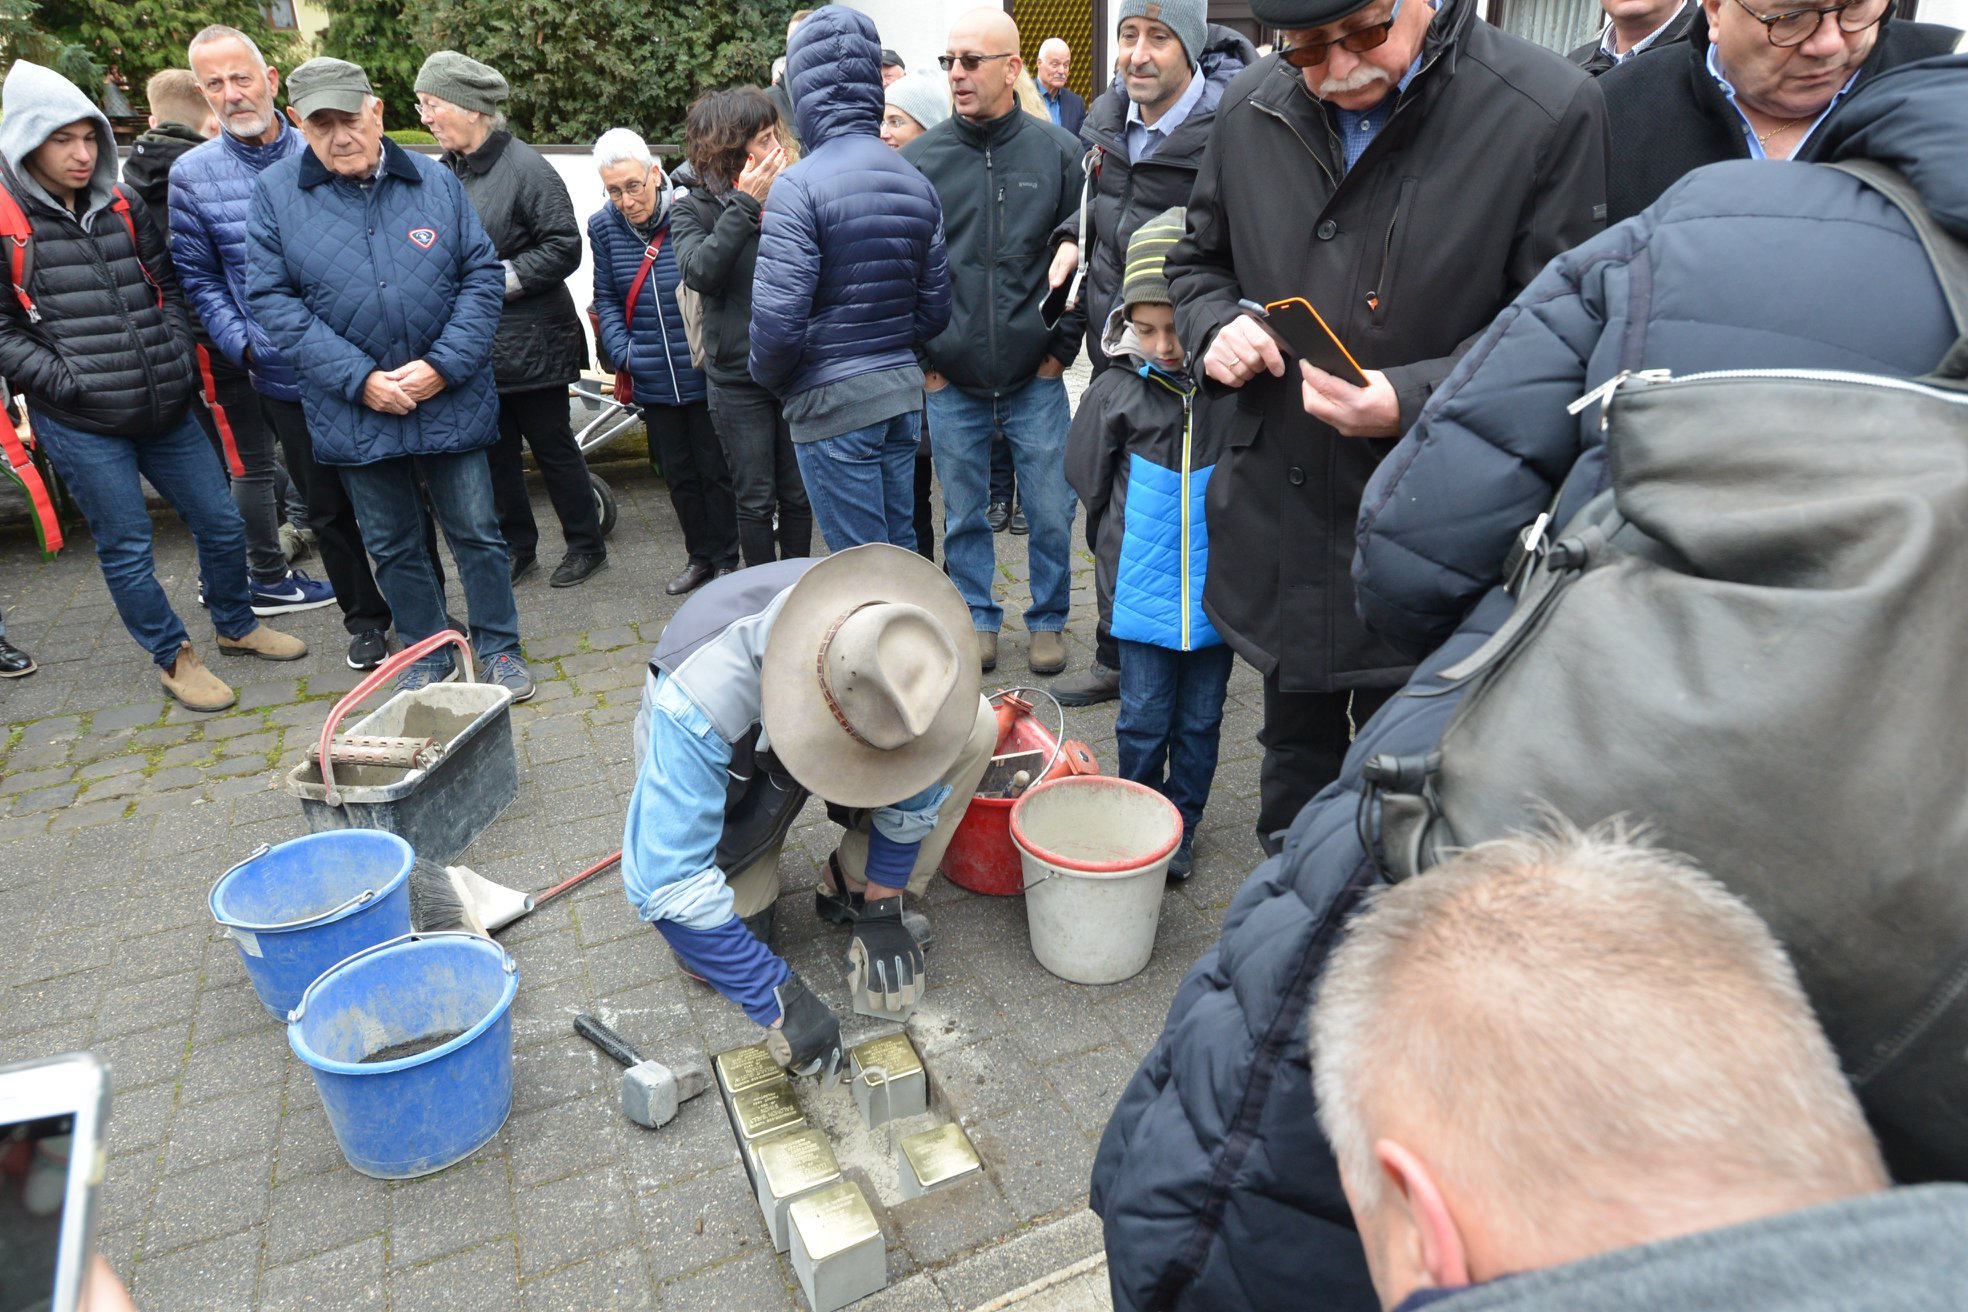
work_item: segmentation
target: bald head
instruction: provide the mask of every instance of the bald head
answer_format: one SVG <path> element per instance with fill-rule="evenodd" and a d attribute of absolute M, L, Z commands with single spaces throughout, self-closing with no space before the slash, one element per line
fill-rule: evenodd
<path fill-rule="evenodd" d="M 1638 845 L 1617 825 L 1581 833 L 1561 824 L 1550 834 L 1487 843 L 1382 894 L 1353 922 L 1327 968 L 1310 1024 L 1320 1121 L 1334 1147 L 1383 1302 L 1392 1307 L 1418 1286 L 1453 1286 L 1751 1220 L 1880 1189 L 1888 1182 L 1874 1139 L 1783 950 L 1748 906 L 1685 860 Z"/>
<path fill-rule="evenodd" d="M 945 54 L 953 61 L 948 74 L 955 113 L 976 122 L 1001 118 L 1016 107 L 1016 82 L 1023 68 L 1018 27 L 1002 9 L 980 7 L 963 13 L 951 28 Z"/>

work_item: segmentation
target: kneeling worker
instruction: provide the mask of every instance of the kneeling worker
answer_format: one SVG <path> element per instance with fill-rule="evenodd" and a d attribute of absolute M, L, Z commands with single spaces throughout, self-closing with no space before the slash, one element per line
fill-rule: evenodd
<path fill-rule="evenodd" d="M 731 573 L 697 590 L 666 626 L 653 655 L 635 730 L 640 772 L 631 798 L 623 845 L 624 890 L 642 918 L 658 928 L 687 971 L 714 987 L 764 1027 L 775 1058 L 798 1074 L 836 1075 L 844 1055 L 839 1019 L 769 947 L 783 841 L 809 792 L 820 795 L 847 830 L 815 894 L 819 915 L 853 928 L 846 959 L 850 988 L 864 984 L 872 1004 L 904 1015 L 921 994 L 928 921 L 913 909 L 904 918 L 903 893 L 926 888 L 996 746 L 995 714 L 980 693 L 968 608 L 948 578 L 914 552 L 875 543 L 821 558 L 789 559 Z"/>

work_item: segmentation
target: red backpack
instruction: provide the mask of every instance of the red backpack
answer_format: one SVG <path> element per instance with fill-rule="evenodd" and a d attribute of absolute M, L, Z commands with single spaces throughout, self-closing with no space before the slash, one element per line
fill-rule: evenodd
<path fill-rule="evenodd" d="M 65 543 L 47 486 L 30 455 L 31 429 L 25 440 L 14 425 L 11 413 L 0 409 L 0 456 L 4 456 L 6 471 L 28 497 L 44 555 L 53 556 Z M 30 324 L 38 324 L 42 318 L 27 288 L 33 269 L 32 224 L 9 189 L 0 185 L 0 238 L 6 244 L 12 289 Z M 143 262 L 129 201 L 120 186 L 114 187 L 111 210 L 123 220 L 144 277 L 156 295 L 159 308 L 166 304 L 161 285 Z"/>

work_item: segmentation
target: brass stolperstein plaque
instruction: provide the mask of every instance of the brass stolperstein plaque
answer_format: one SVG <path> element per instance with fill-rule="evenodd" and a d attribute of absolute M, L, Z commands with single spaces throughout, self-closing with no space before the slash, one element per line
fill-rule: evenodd
<path fill-rule="evenodd" d="M 816 1263 L 879 1237 L 879 1226 L 858 1184 L 849 1180 L 793 1202 L 788 1212 L 791 1222 L 797 1229 L 808 1254 Z"/>
<path fill-rule="evenodd" d="M 960 1126 L 953 1121 L 933 1129 L 905 1137 L 901 1142 L 901 1149 L 914 1173 L 924 1188 L 931 1188 L 981 1168 L 981 1159 Z"/>
<path fill-rule="evenodd" d="M 804 1192 L 839 1177 L 840 1167 L 823 1131 L 815 1128 L 778 1135 L 761 1143 L 756 1148 L 760 1172 L 771 1194 L 780 1198 Z"/>
<path fill-rule="evenodd" d="M 732 1111 L 741 1138 L 749 1142 L 804 1122 L 804 1116 L 789 1083 L 782 1083 L 751 1089 L 732 1098 Z"/>
<path fill-rule="evenodd" d="M 897 1033 L 857 1045 L 852 1051 L 853 1059 L 864 1080 L 872 1086 L 882 1083 L 882 1076 L 873 1068 L 884 1068 L 890 1079 L 899 1080 L 922 1073 L 922 1063 L 906 1034 Z"/>
<path fill-rule="evenodd" d="M 731 1050 L 718 1055 L 715 1060 L 718 1078 L 727 1095 L 735 1095 L 750 1089 L 788 1080 L 785 1072 L 772 1057 L 764 1043 Z"/>

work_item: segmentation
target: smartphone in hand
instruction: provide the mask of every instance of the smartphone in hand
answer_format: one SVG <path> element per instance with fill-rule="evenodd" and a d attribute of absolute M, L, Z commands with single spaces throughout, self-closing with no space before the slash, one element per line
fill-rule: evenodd
<path fill-rule="evenodd" d="M 1302 359 L 1347 383 L 1364 388 L 1369 382 L 1362 368 L 1310 303 L 1302 297 L 1292 297 L 1261 305 L 1248 300 L 1240 302 L 1241 307 L 1262 325 L 1283 346 Z"/>
<path fill-rule="evenodd" d="M 0 1312 L 28 1309 L 76 1312 L 94 1249 L 95 1200 L 102 1177 L 110 1087 L 107 1069 L 91 1054 L 68 1055 L 0 1067 L 0 1251 L 9 1255 L 0 1276 Z"/>

